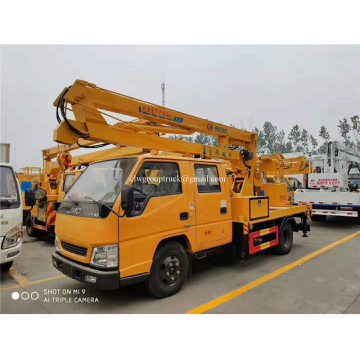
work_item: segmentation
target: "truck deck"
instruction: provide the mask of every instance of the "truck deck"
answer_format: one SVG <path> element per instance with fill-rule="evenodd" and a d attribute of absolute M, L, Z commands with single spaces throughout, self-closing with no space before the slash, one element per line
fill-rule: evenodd
<path fill-rule="evenodd" d="M 307 212 L 310 214 L 311 205 L 304 204 L 302 205 L 295 205 L 281 206 L 283 207 L 277 206 L 278 207 L 270 206 L 269 209 L 269 215 L 268 220 L 274 220 L 278 218 L 282 218 L 288 216 L 295 216 L 298 214 L 304 214 L 302 213 Z M 262 222 L 263 221 L 267 219 L 258 219 L 256 220 L 250 221 L 249 223 L 253 224 Z"/>

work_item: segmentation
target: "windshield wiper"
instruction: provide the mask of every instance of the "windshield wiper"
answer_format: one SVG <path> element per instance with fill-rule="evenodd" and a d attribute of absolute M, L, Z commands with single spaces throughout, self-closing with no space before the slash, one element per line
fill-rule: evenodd
<path fill-rule="evenodd" d="M 74 200 L 68 195 L 67 196 L 76 206 L 79 205 L 79 202 Z"/>
<path fill-rule="evenodd" d="M 101 204 L 99 203 L 101 202 L 97 201 L 89 196 L 85 196 L 84 198 L 86 198 L 92 201 L 97 204 Z"/>
<path fill-rule="evenodd" d="M 106 208 L 113 213 L 119 217 L 124 217 L 125 215 L 126 214 L 122 215 L 121 215 L 113 210 L 111 207 L 106 204 L 99 201 L 94 200 L 94 199 L 89 196 L 86 196 L 84 197 L 90 200 L 99 206 L 99 212 L 100 212 L 102 207 L 104 207 Z"/>

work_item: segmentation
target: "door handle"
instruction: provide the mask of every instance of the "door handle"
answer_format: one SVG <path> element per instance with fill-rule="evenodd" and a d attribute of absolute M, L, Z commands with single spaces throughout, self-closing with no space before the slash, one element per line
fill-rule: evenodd
<path fill-rule="evenodd" d="M 180 213 L 180 220 L 188 220 L 189 216 L 188 212 L 184 212 Z"/>
<path fill-rule="evenodd" d="M 226 214 L 227 212 L 227 208 L 225 207 L 221 207 L 220 210 L 221 215 L 222 214 Z"/>

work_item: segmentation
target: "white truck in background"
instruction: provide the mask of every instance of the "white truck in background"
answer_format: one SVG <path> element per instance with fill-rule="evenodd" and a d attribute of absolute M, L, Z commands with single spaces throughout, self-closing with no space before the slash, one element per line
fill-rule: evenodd
<path fill-rule="evenodd" d="M 22 221 L 22 202 L 20 188 L 18 182 L 17 177 L 13 168 L 9 163 L 9 148 L 8 144 L 1 144 L 0 151 L 1 149 L 0 176 L 0 265 L 1 271 L 8 271 L 11 267 L 15 258 L 19 256 L 21 252 L 23 234 Z"/>
<path fill-rule="evenodd" d="M 0 143 L 0 163 L 9 163 L 10 161 L 10 144 L 8 143 Z"/>
<path fill-rule="evenodd" d="M 329 142 L 326 155 L 318 155 L 311 158 L 312 164 L 312 171 L 308 176 L 307 183 L 304 189 L 298 189 L 295 193 L 295 204 L 308 203 L 312 204 L 313 208 L 313 212 L 312 221 L 318 221 L 325 220 L 327 216 L 339 216 L 353 218 L 360 221 L 360 190 L 358 184 L 357 186 L 348 174 L 356 172 L 360 173 L 360 153 L 337 142 Z"/>

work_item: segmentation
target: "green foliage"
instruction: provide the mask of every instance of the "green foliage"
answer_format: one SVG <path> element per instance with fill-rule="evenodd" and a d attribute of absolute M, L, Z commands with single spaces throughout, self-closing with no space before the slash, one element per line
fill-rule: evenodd
<path fill-rule="evenodd" d="M 168 138 L 176 140 L 181 140 L 193 143 L 195 143 L 212 146 L 217 146 L 218 141 L 216 137 L 210 135 L 199 133 L 194 137 L 194 138 L 190 136 L 174 135 L 170 135 Z"/>
<path fill-rule="evenodd" d="M 330 139 L 330 135 L 327 129 L 324 125 L 322 125 L 319 132 L 319 135 L 324 141 L 320 147 L 319 147 L 317 152 L 320 154 L 325 154 L 327 151 L 328 143 Z"/>
<path fill-rule="evenodd" d="M 330 140 L 330 136 L 328 131 L 326 127 L 323 125 L 322 125 L 319 132 L 319 136 L 326 141 L 329 141 Z"/>
<path fill-rule="evenodd" d="M 301 143 L 302 141 L 301 131 L 299 125 L 294 125 L 289 134 L 288 138 L 292 145 L 294 150 L 294 152 L 298 152 L 302 151 Z"/>
<path fill-rule="evenodd" d="M 360 123 L 359 116 L 357 115 L 353 115 L 355 116 L 350 117 L 350 123 L 345 117 L 343 120 L 339 120 L 338 128 L 343 144 L 351 148 L 358 150 L 360 150 Z"/>
<path fill-rule="evenodd" d="M 338 127 L 340 134 L 340 135 L 342 138 L 342 140 L 345 145 L 350 147 L 351 143 L 351 138 L 350 134 L 351 126 L 348 122 L 346 118 L 342 119 L 344 120 L 339 120 L 339 124 Z"/>

